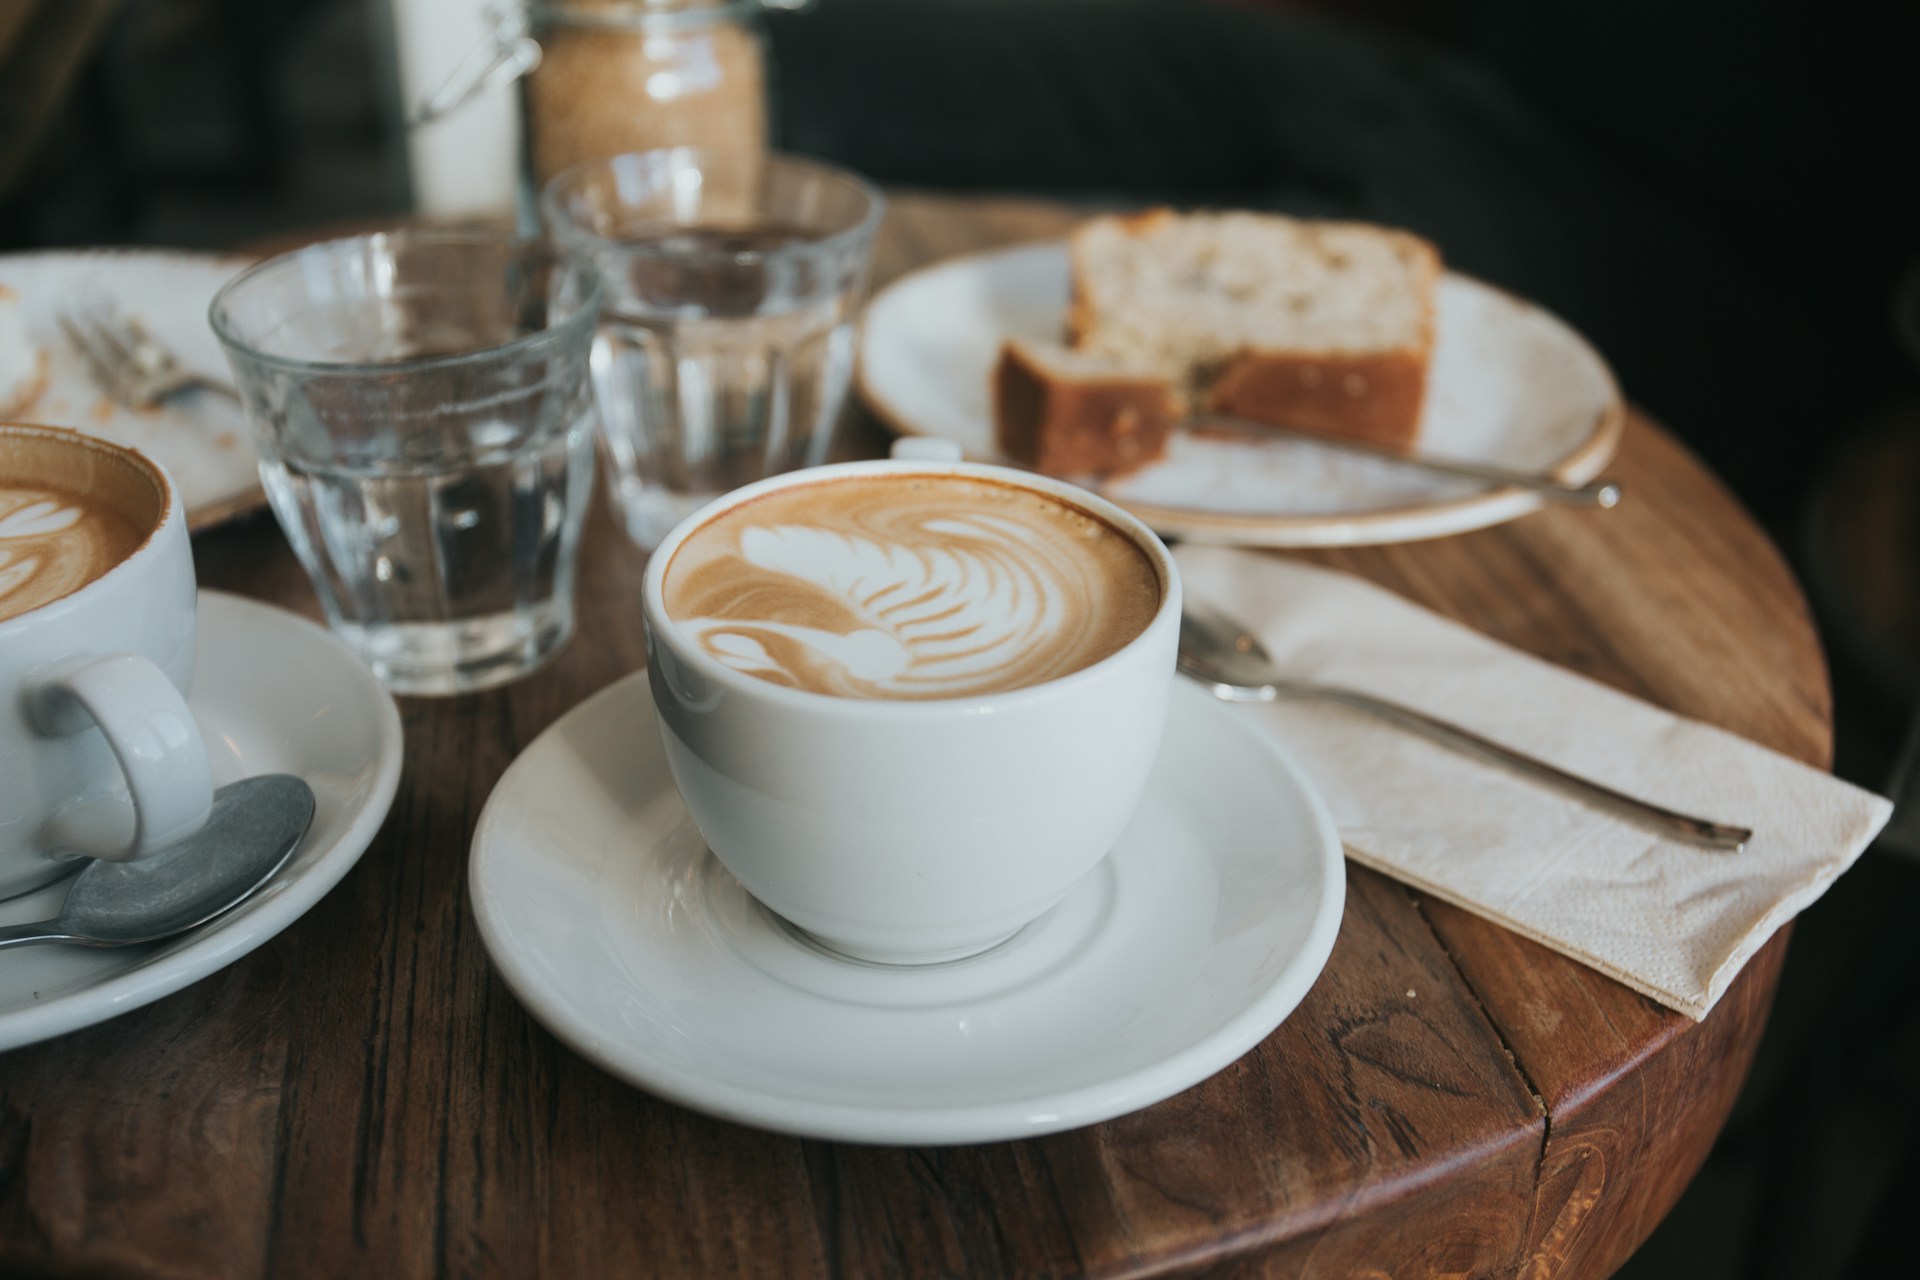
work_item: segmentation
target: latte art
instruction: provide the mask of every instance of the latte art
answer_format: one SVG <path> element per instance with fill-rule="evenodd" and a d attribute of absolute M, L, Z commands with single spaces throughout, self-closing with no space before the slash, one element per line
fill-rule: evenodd
<path fill-rule="evenodd" d="M 130 521 L 72 495 L 49 489 L 0 485 L 0 620 L 13 617 L 67 596 L 107 572 L 139 546 L 143 534 Z"/>
<path fill-rule="evenodd" d="M 1127 534 L 1068 504 L 1016 486 L 963 476 L 860 477 L 792 487 L 736 507 L 696 531 L 676 552 L 663 583 L 667 614 L 708 653 L 737 671 L 791 687 L 846 697 L 877 699 L 950 698 L 1025 687 L 1065 675 L 1111 655 L 1141 632 L 1159 606 L 1162 588 L 1154 564 Z"/>

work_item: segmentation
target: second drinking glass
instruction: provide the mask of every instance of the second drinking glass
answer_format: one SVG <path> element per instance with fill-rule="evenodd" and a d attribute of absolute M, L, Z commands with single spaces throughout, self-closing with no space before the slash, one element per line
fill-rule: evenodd
<path fill-rule="evenodd" d="M 614 498 L 631 539 L 649 552 L 680 519 L 719 495 L 768 475 L 825 461 L 854 360 L 854 319 L 884 201 L 873 187 L 852 174 L 788 156 L 681 149 L 628 154 L 576 167 L 556 177 L 542 195 L 542 215 L 553 238 L 597 265 L 607 296 L 591 362 Z"/>
<path fill-rule="evenodd" d="M 506 235 L 400 231 L 326 242 L 268 261 L 240 275 L 217 294 L 210 311 L 254 427 L 264 488 L 335 630 L 396 693 L 450 694 L 486 687 L 526 674 L 560 650 L 573 632 L 573 570 L 594 472 L 593 413 L 586 368 L 601 289 L 591 267 Z"/>

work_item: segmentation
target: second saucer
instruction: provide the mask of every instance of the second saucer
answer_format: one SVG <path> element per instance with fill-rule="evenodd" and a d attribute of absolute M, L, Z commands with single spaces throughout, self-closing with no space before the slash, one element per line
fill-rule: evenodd
<path fill-rule="evenodd" d="M 1223 705 L 1185 684 L 1175 688 L 1164 743 L 1142 804 L 1117 846 L 1056 908 L 992 951 L 952 963 L 906 968 L 866 964 L 824 952 L 754 901 L 706 850 L 671 784 L 642 673 L 617 683 L 566 715 L 521 754 L 490 797 L 475 836 L 469 875 L 480 932 L 499 971 L 528 1010 L 567 1044 L 615 1076 L 698 1111 L 779 1131 L 850 1141 L 918 1144 L 990 1141 L 1066 1130 L 1141 1108 L 1205 1079 L 1260 1042 L 1303 998 L 1330 953 L 1344 902 L 1344 865 L 1334 824 L 1303 774 L 1272 743 Z"/>

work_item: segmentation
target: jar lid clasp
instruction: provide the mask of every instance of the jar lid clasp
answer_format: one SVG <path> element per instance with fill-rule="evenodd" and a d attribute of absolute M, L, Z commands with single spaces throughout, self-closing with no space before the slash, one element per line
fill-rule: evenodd
<path fill-rule="evenodd" d="M 418 105 L 407 121 L 407 128 L 416 128 L 451 114 L 476 96 L 512 82 L 538 68 L 542 57 L 541 45 L 530 33 L 527 13 L 516 4 L 505 7 L 488 6 L 487 11 L 495 20 L 492 32 L 464 55 L 441 85 Z"/>

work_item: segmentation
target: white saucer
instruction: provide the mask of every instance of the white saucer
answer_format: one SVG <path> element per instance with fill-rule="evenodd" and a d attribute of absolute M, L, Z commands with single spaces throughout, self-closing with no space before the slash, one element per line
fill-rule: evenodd
<path fill-rule="evenodd" d="M 1129 476 L 1093 487 L 1161 532 L 1203 541 L 1278 546 L 1372 544 L 1437 537 L 1512 520 L 1540 508 L 1536 494 L 1444 477 L 1303 441 L 1176 434 L 1164 458 Z M 1421 428 L 1421 449 L 1437 457 L 1483 462 L 1578 483 L 1596 477 L 1616 448 L 1624 423 L 1624 402 L 1605 360 L 1573 329 L 1535 304 L 1449 271 L 1436 293 L 1436 342 Z M 1070 290 L 1065 243 L 1054 240 L 954 259 L 906 275 L 878 292 L 864 312 L 855 382 L 860 399 L 895 432 L 941 436 L 960 444 L 971 459 L 996 462 L 990 396 L 991 376 L 1003 338 L 1058 341 Z"/>
<path fill-rule="evenodd" d="M 1164 748 L 1140 811 L 1111 855 L 1058 907 L 989 954 L 913 970 L 864 964 L 820 951 L 756 903 L 707 851 L 688 820 L 665 765 L 644 672 L 583 702 L 533 742 L 506 772 L 486 805 L 475 835 L 469 880 L 479 929 L 496 966 L 522 1003 L 561 1040 L 615 1076 L 698 1111 L 774 1130 L 846 1141 L 922 1144 L 1002 1140 L 1065 1130 L 1138 1109 L 1207 1078 L 1261 1041 L 1302 999 L 1330 954 L 1345 898 L 1341 845 L 1326 809 L 1300 770 L 1234 710 L 1183 682 L 1174 690 Z"/>
<path fill-rule="evenodd" d="M 0 953 L 0 1050 L 10 1049 L 106 1020 L 161 998 L 241 958 L 295 921 L 337 883 L 357 861 L 383 822 L 397 787 L 402 757 L 401 727 L 395 703 L 364 666 L 325 630 L 291 613 L 224 593 L 200 593 L 196 675 L 190 703 L 211 752 L 216 785 L 259 773 L 284 772 L 302 776 L 314 789 L 317 813 L 293 857 L 258 895 L 226 916 L 164 943 L 103 951 L 59 944 L 17 948 Z M 54 916 L 68 887 L 64 881 L 0 904 L 0 925 Z"/>

